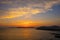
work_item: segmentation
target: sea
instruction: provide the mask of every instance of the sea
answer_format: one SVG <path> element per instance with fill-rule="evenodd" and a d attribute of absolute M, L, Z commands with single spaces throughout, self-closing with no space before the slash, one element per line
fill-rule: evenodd
<path fill-rule="evenodd" d="M 60 40 L 60 38 L 56 38 L 54 34 L 51 33 L 60 33 L 60 32 L 54 31 L 48 31 L 42 30 L 38 30 L 35 28 L 3 28 L 5 29 L 0 29 L 0 40 Z"/>

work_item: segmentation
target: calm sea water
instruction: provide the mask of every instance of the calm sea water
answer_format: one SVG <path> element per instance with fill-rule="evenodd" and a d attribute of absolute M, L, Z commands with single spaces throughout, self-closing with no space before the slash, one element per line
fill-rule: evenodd
<path fill-rule="evenodd" d="M 4 29 L 0 30 L 0 40 L 55 40 L 54 37 L 54 35 L 50 34 L 53 32 L 49 31 L 37 30 L 33 28 L 6 28 L 8 29 Z"/>

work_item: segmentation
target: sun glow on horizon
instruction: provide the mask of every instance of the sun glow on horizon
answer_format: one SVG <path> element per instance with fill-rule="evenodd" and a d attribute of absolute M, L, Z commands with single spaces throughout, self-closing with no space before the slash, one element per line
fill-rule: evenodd
<path fill-rule="evenodd" d="M 37 24 L 35 22 L 31 21 L 22 21 L 20 24 L 20 26 L 27 27 L 35 26 Z"/>

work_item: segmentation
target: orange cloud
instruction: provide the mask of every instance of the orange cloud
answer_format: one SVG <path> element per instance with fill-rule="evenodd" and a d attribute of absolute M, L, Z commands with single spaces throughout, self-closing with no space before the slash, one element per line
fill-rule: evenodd
<path fill-rule="evenodd" d="M 0 17 L 3 18 L 12 18 L 19 17 L 29 14 L 35 14 L 40 12 L 40 10 L 38 9 L 34 9 L 25 7 L 23 8 L 12 8 L 10 9 L 6 12 L 5 12 L 7 15 Z"/>
<path fill-rule="evenodd" d="M 3 18 L 1 19 L 6 18 L 13 18 L 20 17 L 25 15 L 27 16 L 23 17 L 26 18 L 31 17 L 31 15 L 27 15 L 28 14 L 36 15 L 36 14 L 40 13 L 44 13 L 50 10 L 51 10 L 53 5 L 59 3 L 60 1 L 58 0 L 54 0 L 50 1 L 43 1 L 43 4 L 42 2 L 40 3 L 36 3 L 34 2 L 33 4 L 31 0 L 30 3 L 26 4 L 28 6 L 23 6 L 23 4 L 20 4 L 24 7 L 20 7 L 20 6 L 17 8 L 9 8 L 8 11 L 4 12 L 7 14 L 2 16 L 1 17 L 0 19 Z M 11 4 L 14 6 L 16 5 Z M 5 3 L 4 1 L 3 3 Z M 9 0 L 9 2 L 10 2 L 10 1 Z M 25 1 L 24 2 L 25 4 Z M 15 2 L 15 4 L 16 4 L 16 3 Z"/>

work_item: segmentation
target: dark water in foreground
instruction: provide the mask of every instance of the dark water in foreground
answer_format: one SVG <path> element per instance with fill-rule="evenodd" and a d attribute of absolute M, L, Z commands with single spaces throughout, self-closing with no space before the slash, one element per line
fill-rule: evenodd
<path fill-rule="evenodd" d="M 55 39 L 54 35 L 51 34 L 52 32 L 53 31 L 49 31 L 37 30 L 33 28 L 7 28 L 9 29 L 4 29 L 0 30 L 0 40 L 55 40 Z"/>

